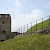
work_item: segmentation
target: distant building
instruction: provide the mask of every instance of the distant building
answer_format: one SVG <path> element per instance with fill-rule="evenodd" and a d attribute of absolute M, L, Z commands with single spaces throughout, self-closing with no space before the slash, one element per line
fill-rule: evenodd
<path fill-rule="evenodd" d="M 3 41 L 8 39 L 12 36 L 10 36 L 11 32 L 11 16 L 8 14 L 0 14 L 0 41 Z"/>

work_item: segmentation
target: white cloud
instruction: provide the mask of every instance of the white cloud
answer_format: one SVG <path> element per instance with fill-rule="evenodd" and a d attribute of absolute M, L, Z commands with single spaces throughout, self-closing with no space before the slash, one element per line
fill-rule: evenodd
<path fill-rule="evenodd" d="M 21 4 L 19 0 L 16 0 L 15 3 L 17 6 L 21 6 Z"/>
<path fill-rule="evenodd" d="M 20 0 L 13 0 L 15 5 L 16 5 L 17 9 L 22 8 L 22 2 L 21 4 Z"/>
<path fill-rule="evenodd" d="M 35 20 L 41 18 L 43 16 L 43 11 L 39 10 L 39 9 L 35 9 L 31 11 L 30 13 L 26 13 L 25 14 L 23 13 L 19 9 L 22 8 L 23 5 L 22 4 L 19 0 L 12 0 L 8 2 L 13 2 L 16 5 L 16 8 L 15 9 L 8 10 L 8 13 L 11 14 L 12 17 L 12 26 L 11 27 L 12 27 L 12 31 L 17 31 L 17 29 L 26 24 L 29 23 Z M 14 17 L 14 15 L 13 14 L 15 13 L 16 16 Z M 5 14 L 5 11 L 4 11 Z M 7 10 L 6 13 L 7 13 Z M 16 9 L 17 8 L 17 9 Z M 14 18 L 14 19 L 13 19 Z"/>
<path fill-rule="evenodd" d="M 16 31 L 17 29 L 18 28 L 19 28 L 25 24 L 26 24 L 35 20 L 38 19 L 42 18 L 43 14 L 43 11 L 36 9 L 33 10 L 29 13 L 24 14 L 20 12 L 18 12 L 17 16 L 16 14 L 16 18 L 17 19 L 13 20 L 12 25 L 12 31 Z"/>
<path fill-rule="evenodd" d="M 17 9 L 21 7 L 22 7 L 22 2 L 21 4 L 20 0 L 9 0 L 6 2 L 11 2 L 16 5 Z"/>
<path fill-rule="evenodd" d="M 31 14 L 32 17 L 34 17 L 34 20 L 42 18 L 44 12 L 40 10 L 36 9 L 34 9 Z"/>

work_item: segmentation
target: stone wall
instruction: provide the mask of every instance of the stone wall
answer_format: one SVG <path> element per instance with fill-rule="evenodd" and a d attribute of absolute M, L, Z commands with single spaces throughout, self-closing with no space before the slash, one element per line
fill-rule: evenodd
<path fill-rule="evenodd" d="M 7 40 L 8 39 L 8 35 L 12 34 L 11 33 L 11 18 L 9 14 L 0 14 L 0 40 Z"/>

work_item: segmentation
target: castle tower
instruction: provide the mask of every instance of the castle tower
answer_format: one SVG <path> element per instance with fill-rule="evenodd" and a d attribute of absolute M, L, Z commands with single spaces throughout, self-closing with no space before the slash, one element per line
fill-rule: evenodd
<path fill-rule="evenodd" d="M 0 14 L 0 41 L 2 41 L 6 40 L 10 38 L 11 30 L 11 16 L 8 14 Z"/>

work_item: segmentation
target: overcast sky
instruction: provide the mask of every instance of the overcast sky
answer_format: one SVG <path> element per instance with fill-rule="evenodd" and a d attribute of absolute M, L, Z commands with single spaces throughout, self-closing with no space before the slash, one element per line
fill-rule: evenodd
<path fill-rule="evenodd" d="M 7 13 L 11 15 L 12 21 L 11 20 L 12 24 L 11 27 L 12 25 L 12 31 L 17 31 L 17 29 L 26 24 L 40 18 L 50 15 L 50 0 L 0 0 L 0 13 Z"/>

